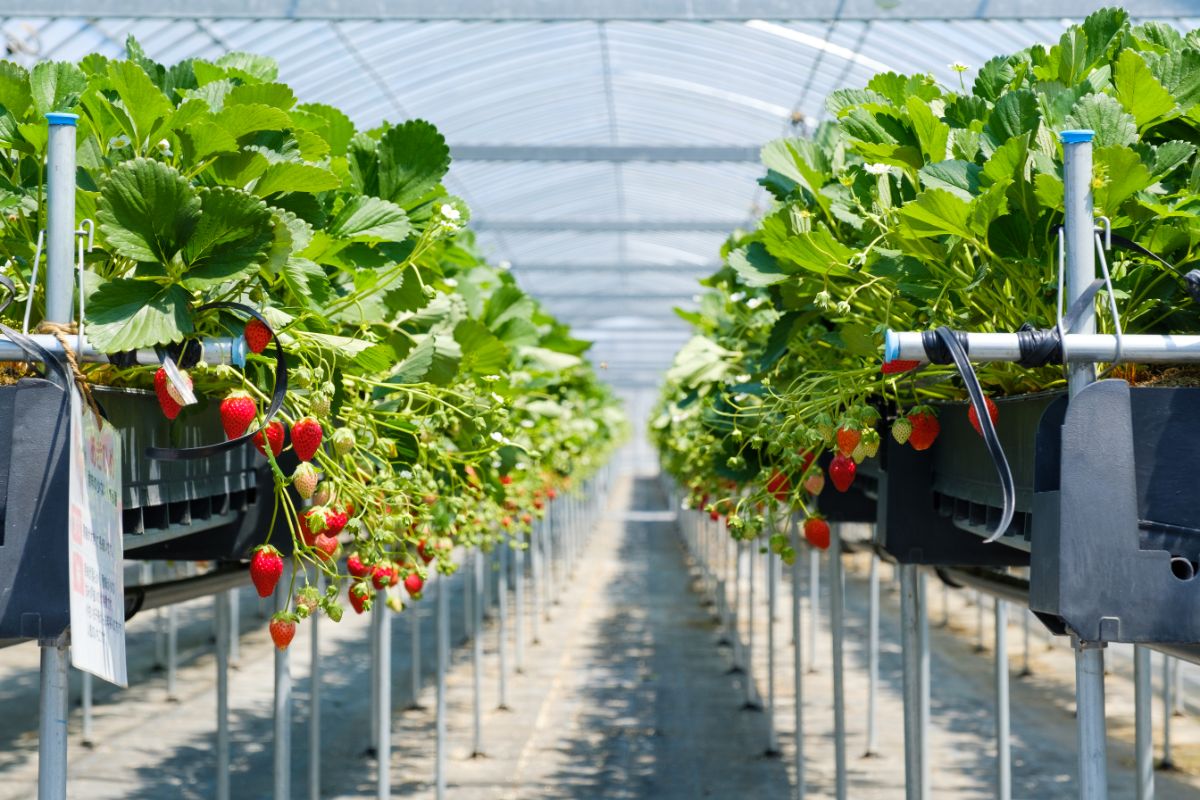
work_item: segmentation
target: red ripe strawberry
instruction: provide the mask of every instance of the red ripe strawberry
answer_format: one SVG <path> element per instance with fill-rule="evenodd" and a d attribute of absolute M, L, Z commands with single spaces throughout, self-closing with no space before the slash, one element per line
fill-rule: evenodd
<path fill-rule="evenodd" d="M 398 577 L 395 566 L 389 562 L 385 562 L 380 564 L 375 565 L 371 574 L 371 580 L 376 589 L 384 589 L 397 583 Z"/>
<path fill-rule="evenodd" d="M 291 436 L 293 449 L 298 459 L 303 462 L 309 461 L 320 447 L 322 439 L 322 429 L 320 424 L 314 417 L 304 417 L 292 425 Z"/>
<path fill-rule="evenodd" d="M 825 484 L 825 478 L 822 471 L 818 470 L 804 480 L 804 489 L 812 495 L 817 497 L 822 491 Z"/>
<path fill-rule="evenodd" d="M 802 462 L 801 460 L 800 473 L 808 472 L 807 471 L 815 459 L 815 453 L 809 449 L 801 453 Z"/>
<path fill-rule="evenodd" d="M 230 393 L 221 403 L 219 408 L 222 423 L 228 439 L 234 439 L 243 435 L 253 422 L 257 414 L 257 407 L 255 402 L 248 393 L 238 391 Z"/>
<path fill-rule="evenodd" d="M 985 395 L 985 405 L 994 428 L 998 421 L 998 409 L 994 401 L 989 397 Z M 976 411 L 975 405 L 972 403 L 969 408 L 968 417 L 972 426 L 981 437 L 983 434 L 979 418 Z"/>
<path fill-rule="evenodd" d="M 860 442 L 862 434 L 860 430 L 843 426 L 838 429 L 836 433 L 836 440 L 839 453 L 845 456 L 851 455 Z"/>
<path fill-rule="evenodd" d="M 423 539 L 419 541 L 417 549 L 419 556 L 423 562 L 423 563 L 428 564 L 432 561 L 435 555 L 434 550 L 430 548 L 426 540 Z"/>
<path fill-rule="evenodd" d="M 720 515 L 719 511 L 714 508 L 710 513 L 710 518 L 712 521 L 716 521 L 720 519 Z"/>
<path fill-rule="evenodd" d="M 183 408 L 173 397 L 168 390 L 169 381 L 165 369 L 160 367 L 156 372 L 154 378 L 155 392 L 164 416 L 171 420 L 175 419 Z"/>
<path fill-rule="evenodd" d="M 830 544 L 830 527 L 827 521 L 823 518 L 819 516 L 813 516 L 806 519 L 803 526 L 804 535 L 809 544 L 819 549 L 824 550 L 828 549 Z"/>
<path fill-rule="evenodd" d="M 316 554 L 319 559 L 327 562 L 333 559 L 334 555 L 339 547 L 339 543 L 336 537 L 323 534 L 318 534 L 315 538 L 312 546 L 317 550 Z"/>
<path fill-rule="evenodd" d="M 272 594 L 283 572 L 284 563 L 280 553 L 276 548 L 270 545 L 261 545 L 253 551 L 249 570 L 252 581 L 260 597 L 267 597 Z"/>
<path fill-rule="evenodd" d="M 370 608 L 372 591 L 369 584 L 364 580 L 359 580 L 354 583 L 348 591 L 348 595 L 351 605 L 357 614 L 361 614 Z"/>
<path fill-rule="evenodd" d="M 256 319 L 252 319 L 246 323 L 243 335 L 251 352 L 258 354 L 263 352 L 272 339 L 272 333 L 270 329 L 260 321 Z"/>
<path fill-rule="evenodd" d="M 779 471 L 775 471 L 767 483 L 767 491 L 778 501 L 783 502 L 787 500 L 791 491 L 791 484 L 790 480 L 786 475 Z"/>
<path fill-rule="evenodd" d="M 852 484 L 856 474 L 857 466 L 852 459 L 842 454 L 834 455 L 829 467 L 829 476 L 838 492 L 846 492 Z"/>
<path fill-rule="evenodd" d="M 921 451 L 929 448 L 935 441 L 940 431 L 940 425 L 931 408 L 927 406 L 918 406 L 908 416 L 908 420 L 912 427 L 909 442 L 915 450 Z"/>
<path fill-rule="evenodd" d="M 296 623 L 293 615 L 283 612 L 279 612 L 273 616 L 269 624 L 269 632 L 276 647 L 281 651 L 286 650 L 294 637 L 296 629 Z"/>
<path fill-rule="evenodd" d="M 279 421 L 271 420 L 263 430 L 256 432 L 252 438 L 252 442 L 258 451 L 265 456 L 264 433 L 266 443 L 268 443 L 274 456 L 278 456 L 282 451 L 284 444 L 284 426 Z"/>
<path fill-rule="evenodd" d="M 893 360 L 881 364 L 881 373 L 885 375 L 889 375 L 902 373 L 910 371 L 920 366 L 920 362 L 913 360 Z"/>
<path fill-rule="evenodd" d="M 325 530 L 324 518 L 318 513 L 316 507 L 297 512 L 297 520 L 300 537 L 308 547 L 315 546 L 316 536 Z"/>
<path fill-rule="evenodd" d="M 412 572 L 404 578 L 404 584 L 405 588 L 409 595 L 415 599 L 419 599 L 423 588 L 424 582 L 420 575 L 416 572 Z"/>
<path fill-rule="evenodd" d="M 329 509 L 324 516 L 325 532 L 331 536 L 337 536 L 346 526 L 348 522 L 348 517 L 345 511 L 341 510 Z"/>
<path fill-rule="evenodd" d="M 532 515 L 528 513 L 521 514 L 521 520 L 523 524 L 528 525 L 532 524 Z"/>
<path fill-rule="evenodd" d="M 554 500 L 557 496 L 557 490 L 553 487 L 547 488 L 547 496 L 550 500 Z"/>
<path fill-rule="evenodd" d="M 513 480 L 511 475 L 502 475 L 499 480 L 504 486 L 511 485 Z"/>
<path fill-rule="evenodd" d="M 366 576 L 371 572 L 371 568 L 364 564 L 360 557 L 356 552 L 347 557 L 347 570 L 351 576 L 360 578 Z"/>
<path fill-rule="evenodd" d="M 501 525 L 506 529 L 512 527 L 512 519 L 508 516 L 504 516 L 501 520 Z"/>

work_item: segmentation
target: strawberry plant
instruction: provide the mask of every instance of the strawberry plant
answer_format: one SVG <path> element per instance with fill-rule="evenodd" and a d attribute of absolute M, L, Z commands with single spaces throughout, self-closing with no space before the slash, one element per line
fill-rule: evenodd
<path fill-rule="evenodd" d="M 266 543 L 252 554 L 251 575 L 260 595 L 278 592 L 285 550 L 291 549 L 290 608 L 270 624 L 276 643 L 285 648 L 298 621 L 320 611 L 338 620 L 345 592 L 356 612 L 367 609 L 376 593 L 418 598 L 428 574 L 415 563 L 448 574 L 451 547 L 522 546 L 541 498 L 600 467 L 622 434 L 624 422 L 615 400 L 582 357 L 589 346 L 521 290 L 506 271 L 489 266 L 466 228 L 470 210 L 441 184 L 450 167 L 450 150 L 432 123 L 414 119 L 362 131 L 336 107 L 303 102 L 279 78 L 271 59 L 242 53 L 169 65 L 154 63 L 131 38 L 124 60 L 92 55 L 77 63 L 41 63 L 29 71 L 6 61 L 0 124 L 0 251 L 20 295 L 8 314 L 31 302 L 35 323 L 44 309 L 42 288 L 32 283 L 37 232 L 44 227 L 45 113 L 75 112 L 77 120 L 77 216 L 96 220 L 96 248 L 85 256 L 86 335 L 98 350 L 111 354 L 225 336 L 245 340 L 245 367 L 195 365 L 186 374 L 200 403 L 189 406 L 161 368 L 85 364 L 86 378 L 98 384 L 155 390 L 165 418 L 185 427 L 198 407 L 219 402 L 224 433 L 232 440 L 254 429 L 253 444 L 269 465 L 274 483 L 272 532 L 289 531 L 291 548 Z M 279 412 L 263 427 L 276 365 L 275 341 L 286 356 L 288 389 Z M 231 311 L 230 302 L 258 310 L 265 322 Z M 318 569 L 330 579 L 327 593 L 315 590 Z M 355 552 L 341 565 L 343 547 Z"/>
<path fill-rule="evenodd" d="M 806 456 L 815 451 L 838 451 L 828 477 L 836 490 L 852 487 L 857 463 L 870 458 L 888 431 L 900 446 L 930 448 L 939 434 L 936 405 L 966 398 L 952 366 L 880 361 L 883 331 L 949 328 L 976 331 L 1015 331 L 1024 324 L 1050 329 L 1056 322 L 1058 228 L 1063 224 L 1062 129 L 1087 128 L 1096 131 L 1092 188 L 1098 213 L 1110 221 L 1112 233 L 1161 256 L 1162 261 L 1116 249 L 1107 255 L 1125 333 L 1163 333 L 1200 331 L 1198 307 L 1187 300 L 1184 275 L 1198 259 L 1193 210 L 1200 201 L 1200 104 L 1190 64 L 1200 63 L 1200 35 L 1153 22 L 1134 24 L 1123 9 L 1103 9 L 1065 30 L 1059 41 L 988 60 L 970 86 L 943 86 L 927 75 L 878 74 L 864 86 L 835 91 L 826 101 L 830 116 L 810 137 L 772 141 L 761 151 L 772 205 L 753 229 L 734 232 L 722 248 L 723 267 L 706 279 L 698 311 L 680 313 L 695 330 L 670 369 L 652 432 L 667 470 L 697 498 L 705 493 L 734 505 L 731 534 L 752 536 L 764 525 L 755 505 L 772 496 L 771 476 L 786 473 L 794 487 L 785 502 L 803 511 L 812 503 L 804 487 L 823 488 Z M 995 363 L 978 366 L 979 380 L 994 397 L 1064 388 L 1062 369 Z M 1101 332 L 1111 332 L 1111 318 L 1099 315 Z"/>

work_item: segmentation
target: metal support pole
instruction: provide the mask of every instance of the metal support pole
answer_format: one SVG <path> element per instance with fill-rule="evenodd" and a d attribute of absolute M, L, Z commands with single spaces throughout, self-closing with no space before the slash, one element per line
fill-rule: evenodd
<path fill-rule="evenodd" d="M 1081 800 L 1102 800 L 1108 797 L 1106 766 L 1106 732 L 1104 712 L 1104 662 L 1102 646 L 1075 641 L 1075 648 L 1078 751 Z"/>
<path fill-rule="evenodd" d="M 178 643 L 178 606 L 173 604 L 167 607 L 167 701 L 172 702 L 177 702 Z"/>
<path fill-rule="evenodd" d="M 410 654 L 411 700 L 408 709 L 413 710 L 421 708 L 419 700 L 422 682 L 421 617 L 421 607 L 419 603 L 415 603 L 408 609 L 410 632 L 410 641 L 411 649 Z"/>
<path fill-rule="evenodd" d="M 67 770 L 68 670 L 69 666 L 68 639 L 65 633 L 59 639 L 40 642 L 40 700 L 39 733 L 38 800 L 64 800 L 66 796 Z"/>
<path fill-rule="evenodd" d="M 522 673 L 524 662 L 524 618 L 525 550 L 521 547 L 515 547 L 512 554 L 513 570 L 514 600 L 514 669 L 517 674 Z"/>
<path fill-rule="evenodd" d="M 467 569 L 473 561 L 478 558 L 478 553 L 467 552 L 464 557 L 463 570 L 463 586 L 464 642 L 468 641 L 474 633 L 475 615 L 475 604 L 473 598 L 474 580 L 469 575 Z"/>
<path fill-rule="evenodd" d="M 496 575 L 498 599 L 498 623 L 499 699 L 498 708 L 507 710 L 507 673 L 508 669 L 507 658 L 508 645 L 507 641 L 508 581 L 508 556 L 510 547 L 507 541 L 502 541 L 498 546 L 499 569 Z"/>
<path fill-rule="evenodd" d="M 768 551 L 766 558 L 768 576 L 767 653 L 767 700 L 766 705 L 768 738 L 766 755 L 773 757 L 779 755 L 779 747 L 774 717 L 775 707 L 775 626 L 778 590 L 774 556 Z M 772 520 L 772 531 L 775 525 Z"/>
<path fill-rule="evenodd" d="M 375 696 L 379 709 L 376 720 L 376 750 L 377 770 L 376 793 L 377 800 L 388 800 L 391 794 L 390 777 L 392 705 L 391 700 L 391 636 L 390 609 L 381 594 L 372 607 L 373 617 L 374 636 L 378 643 L 378 667 L 376 673 L 376 681 Z"/>
<path fill-rule="evenodd" d="M 869 578 L 868 617 L 868 678 L 866 747 L 864 757 L 874 756 L 877 752 L 876 718 L 877 714 L 877 691 L 879 676 L 879 615 L 880 605 L 879 558 L 872 552 L 871 557 Z"/>
<path fill-rule="evenodd" d="M 749 709 L 760 710 L 762 704 L 758 701 L 755 683 L 754 649 L 755 627 L 755 565 L 759 556 L 757 551 L 758 545 L 756 541 L 747 542 L 748 577 L 747 602 L 747 626 L 745 668 L 745 707 Z"/>
<path fill-rule="evenodd" d="M 846 800 L 848 788 L 847 782 L 845 708 L 843 660 L 844 608 L 844 582 L 841 540 L 841 524 L 832 524 L 831 529 L 831 542 L 829 551 L 830 618 L 832 652 L 835 765 L 835 795 L 838 800 Z"/>
<path fill-rule="evenodd" d="M 1030 663 L 1030 613 L 1026 610 L 1022 610 L 1022 637 L 1023 641 L 1021 677 L 1027 677 L 1032 674 Z"/>
<path fill-rule="evenodd" d="M 815 548 L 810 548 L 809 599 L 809 624 L 808 629 L 809 639 L 807 651 L 808 655 L 808 673 L 817 673 L 816 655 L 820 621 L 820 566 L 821 552 Z"/>
<path fill-rule="evenodd" d="M 924 679 L 928 672 L 927 650 L 922 647 L 923 629 L 923 607 L 918 567 L 911 565 L 901 565 L 899 569 L 901 588 L 901 626 L 902 630 L 905 755 L 905 800 L 927 800 L 930 791 L 925 779 L 927 757 L 924 738 L 925 729 L 923 693 Z"/>
<path fill-rule="evenodd" d="M 984 597 L 982 593 L 977 591 L 975 594 L 976 618 L 976 641 L 975 652 L 983 652 L 987 649 L 984 640 L 984 629 L 985 625 L 984 618 Z"/>
<path fill-rule="evenodd" d="M 1092 147 L 1093 131 L 1065 131 L 1060 134 L 1064 156 L 1065 257 L 1064 272 L 1066 297 L 1062 299 L 1068 309 L 1096 278 L 1094 240 Z M 1103 653 L 1102 643 L 1075 642 L 1076 675 L 1076 711 L 1078 736 L 1080 797 L 1084 800 L 1107 797 L 1106 746 Z M 1088 362 L 1073 362 L 1068 365 L 1068 390 L 1072 398 L 1095 380 L 1095 365 Z M 1070 332 L 1078 334 L 1094 334 L 1096 329 L 1094 304 L 1089 304 Z"/>
<path fill-rule="evenodd" d="M 309 617 L 310 623 L 311 646 L 310 651 L 309 751 L 308 755 L 309 777 L 308 784 L 310 800 L 320 800 L 321 792 L 321 670 L 320 647 L 320 614 L 314 613 Z M 324 594 L 325 586 L 325 577 L 323 572 L 316 570 L 316 589 L 319 594 Z"/>
<path fill-rule="evenodd" d="M 749 674 L 748 666 L 744 662 L 744 654 L 741 633 L 741 600 L 742 568 L 743 558 L 742 560 L 743 543 L 739 540 L 735 540 L 731 539 L 734 561 L 733 602 L 731 631 L 733 636 L 732 652 L 733 660 L 733 671 Z"/>
<path fill-rule="evenodd" d="M 530 563 L 531 595 L 532 599 L 531 612 L 532 644 L 540 644 L 540 623 L 542 616 L 542 593 L 541 589 L 542 577 L 542 557 L 540 543 L 540 539 L 544 534 L 545 520 L 533 527 L 530 537 L 529 553 Z M 548 514 L 546 520 L 550 519 Z"/>
<path fill-rule="evenodd" d="M 791 518 L 791 546 L 797 555 L 791 566 L 792 601 L 793 679 L 795 727 L 794 740 L 794 765 L 796 792 L 796 800 L 805 800 L 806 790 L 803 737 L 803 690 L 802 617 L 801 564 L 799 556 L 799 525 L 797 515 L 793 514 Z"/>
<path fill-rule="evenodd" d="M 378 686 L 379 652 L 379 643 L 377 637 L 373 634 L 374 624 L 374 605 L 382 601 L 376 592 L 373 599 L 370 621 L 368 630 L 369 646 L 369 672 L 368 679 L 369 711 L 368 736 L 369 742 L 367 755 L 374 756 L 378 755 L 378 738 L 377 740 L 379 709 L 379 699 L 375 693 Z"/>
<path fill-rule="evenodd" d="M 446 777 L 445 773 L 447 726 L 446 676 L 449 662 L 449 642 L 450 636 L 448 579 L 444 576 L 439 576 L 436 584 L 437 598 L 436 614 L 437 628 L 436 710 L 435 719 L 435 736 L 436 742 L 435 765 L 435 791 L 436 800 L 444 800 L 446 789 Z"/>
<path fill-rule="evenodd" d="M 1007 607 L 1004 601 L 994 598 L 995 642 L 995 680 L 997 759 L 997 775 L 996 794 L 997 800 L 1011 800 L 1011 757 L 1010 734 L 1009 671 L 1007 640 Z"/>
<path fill-rule="evenodd" d="M 81 743 L 85 746 L 90 748 L 93 744 L 93 677 L 91 673 L 81 670 L 81 694 L 82 720 Z"/>
<path fill-rule="evenodd" d="M 950 621 L 950 586 L 942 581 L 942 606 L 943 616 L 941 625 L 944 627 L 949 627 Z"/>
<path fill-rule="evenodd" d="M 1172 738 L 1172 710 L 1173 706 L 1171 672 L 1171 657 L 1163 653 L 1162 662 L 1162 697 L 1163 719 L 1163 754 L 1161 766 L 1164 770 L 1174 769 Z"/>
<path fill-rule="evenodd" d="M 1154 779 L 1152 713 L 1153 695 L 1151 669 L 1151 654 L 1148 648 L 1134 645 L 1135 730 L 1136 800 L 1154 800 Z"/>
<path fill-rule="evenodd" d="M 219 592 L 215 597 L 215 607 L 217 624 L 216 641 L 216 667 L 217 723 L 216 746 L 216 800 L 230 800 L 230 740 L 228 691 L 229 687 L 228 672 L 230 657 L 231 592 Z"/>
<path fill-rule="evenodd" d="M 231 664 L 238 664 L 240 657 L 240 590 L 236 588 L 227 592 L 230 609 L 229 614 L 230 624 L 228 630 L 229 659 Z"/>
<path fill-rule="evenodd" d="M 484 599 L 482 590 L 483 582 L 483 554 L 476 552 L 473 562 L 473 575 L 475 587 L 474 596 L 475 606 L 474 611 L 475 617 L 476 633 L 472 640 L 473 692 L 473 742 L 472 757 L 483 756 L 482 739 L 482 622 Z"/>
<path fill-rule="evenodd" d="M 564 524 L 568 522 L 570 517 L 573 498 L 566 497 L 566 507 L 560 507 L 566 520 L 553 518 L 543 539 L 543 545 L 545 550 L 544 563 L 546 567 L 544 583 L 547 595 L 545 605 L 546 620 L 549 620 L 550 607 L 557 602 L 558 576 L 558 566 L 555 560 L 555 554 L 557 550 L 556 538 L 561 535 Z"/>
<path fill-rule="evenodd" d="M 289 666 L 289 650 L 274 649 L 275 684 L 274 688 L 274 800 L 291 800 L 292 796 L 291 787 L 291 699 L 292 687 Z M 277 605 L 280 611 L 286 608 L 287 599 L 285 592 L 277 592 Z M 280 584 L 287 586 L 287 568 Z"/>
<path fill-rule="evenodd" d="M 1174 694 L 1174 699 L 1173 714 L 1176 716 L 1184 716 L 1186 713 L 1186 700 L 1184 692 L 1183 672 L 1184 664 L 1181 659 L 1175 659 L 1173 670 Z"/>

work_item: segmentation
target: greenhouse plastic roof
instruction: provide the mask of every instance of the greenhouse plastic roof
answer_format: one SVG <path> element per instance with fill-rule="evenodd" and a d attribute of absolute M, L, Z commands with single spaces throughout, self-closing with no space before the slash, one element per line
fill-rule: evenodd
<path fill-rule="evenodd" d="M 824 99 L 833 89 L 863 85 L 876 71 L 927 72 L 946 85 L 973 80 L 974 70 L 993 55 L 1058 40 L 1064 27 L 1102 2 L 930 2 L 926 0 L 711 1 L 485 0 L 196 0 L 187 4 L 145 0 L 0 0 L 0 25 L 15 60 L 77 59 L 92 51 L 120 56 L 126 36 L 135 35 L 150 56 L 166 63 L 242 49 L 273 56 L 302 101 L 337 104 L 362 127 L 413 117 L 429 119 L 446 135 L 455 158 L 447 186 L 469 203 L 481 245 L 494 260 L 510 263 L 518 280 L 556 312 L 601 342 L 593 357 L 621 365 L 614 383 L 652 384 L 687 333 L 671 308 L 692 305 L 696 279 L 718 264 L 720 246 L 731 230 L 751 223 L 765 208 L 757 152 L 766 141 L 785 135 L 802 135 L 825 116 Z M 1166 19 L 1184 30 L 1200 25 L 1200 1 L 1155 0 L 1125 5 L 1138 18 Z M 961 77 L 951 63 L 969 66 Z"/>

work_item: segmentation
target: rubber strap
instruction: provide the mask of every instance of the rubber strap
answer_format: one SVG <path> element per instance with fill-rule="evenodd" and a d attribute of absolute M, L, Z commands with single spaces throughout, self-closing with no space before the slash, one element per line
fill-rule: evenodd
<path fill-rule="evenodd" d="M 283 405 L 288 387 L 286 361 L 283 348 L 272 327 L 262 315 L 252 308 L 243 304 L 228 302 L 216 302 L 197 307 L 196 312 L 219 309 L 227 309 L 239 312 L 259 321 L 270 331 L 274 346 L 275 366 L 275 379 L 270 403 L 264 415 L 262 426 L 239 437 L 212 444 L 188 448 L 174 448 L 148 447 L 145 452 L 148 458 L 159 460 L 189 460 L 209 457 L 243 445 L 268 426 Z M 184 345 L 178 352 L 187 355 L 190 349 Z"/>
<path fill-rule="evenodd" d="M 962 379 L 976 413 L 986 446 L 998 474 L 1003 495 L 1003 506 L 1001 519 L 985 542 L 994 542 L 1006 532 L 1015 514 L 1015 487 L 1011 471 L 986 405 L 985 398 L 976 375 L 958 338 L 950 328 L 944 326 L 936 329 L 935 333 L 949 353 Z"/>
<path fill-rule="evenodd" d="M 1047 329 L 1038 329 L 1033 327 L 1031 323 L 1026 322 L 1016 331 L 1021 357 L 1017 363 L 1025 368 L 1033 368 L 1062 363 L 1062 342 L 1060 333 L 1057 328 Z"/>

